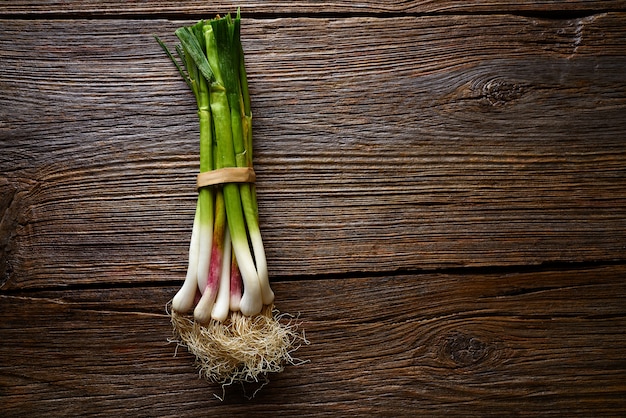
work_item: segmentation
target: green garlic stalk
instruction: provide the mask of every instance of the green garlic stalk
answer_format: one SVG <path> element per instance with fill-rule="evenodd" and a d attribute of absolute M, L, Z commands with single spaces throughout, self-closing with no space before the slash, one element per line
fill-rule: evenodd
<path fill-rule="evenodd" d="M 210 380 L 220 382 L 257 381 L 258 376 L 282 370 L 284 362 L 293 362 L 290 353 L 295 340 L 301 338 L 295 332 L 294 326 L 281 324 L 274 305 L 274 294 L 270 286 L 265 252 L 258 220 L 256 189 L 253 183 L 227 181 L 221 184 L 200 188 L 191 236 L 187 274 L 184 283 L 171 301 L 171 314 L 176 340 L 195 354 L 203 374 Z M 181 44 L 175 48 L 182 65 L 161 41 L 157 39 L 195 96 L 197 102 L 200 139 L 200 173 L 234 167 L 243 169 L 252 168 L 252 117 L 243 50 L 240 40 L 240 12 L 235 17 L 227 16 L 206 21 L 202 20 L 192 26 L 179 28 L 175 33 Z"/>

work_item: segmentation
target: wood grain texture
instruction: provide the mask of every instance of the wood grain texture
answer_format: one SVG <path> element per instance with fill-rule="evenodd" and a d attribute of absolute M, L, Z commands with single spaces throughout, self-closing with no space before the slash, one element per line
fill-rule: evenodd
<path fill-rule="evenodd" d="M 604 1 L 592 0 L 573 0 L 563 1 L 557 0 L 504 2 L 495 0 L 469 1 L 457 0 L 447 0 L 379 1 L 371 0 L 355 2 L 348 0 L 318 2 L 313 0 L 285 1 L 256 1 L 236 2 L 219 0 L 209 2 L 198 0 L 192 0 L 183 2 L 173 1 L 153 0 L 138 2 L 125 2 L 117 0 L 83 0 L 73 1 L 70 8 L 64 1 L 21 0 L 0 3 L 0 14 L 31 15 L 96 15 L 100 16 L 137 15 L 143 17 L 154 15 L 168 15 L 180 16 L 185 14 L 208 18 L 215 14 L 233 12 L 240 6 L 245 16 L 258 14 L 271 15 L 302 14 L 310 15 L 336 13 L 347 14 L 388 14 L 443 13 L 447 14 L 509 12 L 561 13 L 624 10 L 624 3 L 619 0 Z"/>
<path fill-rule="evenodd" d="M 399 416 L 626 416 L 626 263 L 626 8 L 621 1 L 533 1 L 287 2 L 123 2 L 110 0 L 66 2 L 29 0 L 0 3 L 0 417 L 132 416 Z M 176 27 L 238 7 L 244 11 L 243 37 L 255 117 L 255 161 L 262 229 L 279 310 L 299 315 L 310 343 L 297 352 L 308 362 L 279 374 L 250 401 L 254 387 L 228 389 L 224 403 L 215 398 L 222 390 L 199 379 L 190 355 L 167 341 L 172 332 L 164 308 L 183 279 L 196 194 L 197 126 L 193 98 L 151 35 L 158 34 L 172 45 Z"/>
<path fill-rule="evenodd" d="M 255 159 L 262 226 L 272 275 L 283 277 L 354 272 L 430 269 L 434 268 L 623 260 L 626 237 L 626 120 L 622 117 L 626 108 L 626 15 L 617 13 L 563 21 L 505 16 L 460 16 L 388 19 L 368 18 L 247 20 L 244 31 L 255 118 Z M 150 34 L 171 34 L 179 22 L 114 20 L 74 21 L 2 21 L 0 94 L 2 193 L 2 273 L 7 288 L 22 288 L 73 284 L 168 281 L 182 277 L 195 202 L 194 180 L 197 167 L 197 130 L 193 100 Z"/>
<path fill-rule="evenodd" d="M 3 400 L 3 416 L 112 416 L 200 416 L 212 415 L 299 416 L 414 416 L 447 414 L 454 416 L 618 416 L 626 413 L 624 373 L 626 306 L 616 295 L 625 295 L 624 266 L 517 273 L 400 275 L 339 280 L 301 280 L 274 284 L 281 310 L 298 314 L 311 344 L 301 347 L 297 354 L 308 362 L 273 377 L 253 401 L 246 400 L 241 388 L 228 388 L 224 403 L 214 398 L 213 393 L 223 396 L 221 389 L 199 380 L 189 355 L 181 349 L 174 358 L 175 346 L 166 342 L 171 330 L 163 306 L 176 289 L 165 287 L 34 292 L 0 296 L 0 333 L 3 343 L 0 347 L 0 388 Z"/>

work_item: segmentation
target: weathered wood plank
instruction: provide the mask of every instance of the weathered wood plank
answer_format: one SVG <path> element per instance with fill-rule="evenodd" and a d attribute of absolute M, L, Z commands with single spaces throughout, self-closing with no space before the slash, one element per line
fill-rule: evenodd
<path fill-rule="evenodd" d="M 453 275 L 431 274 L 337 280 L 305 280 L 275 283 L 279 306 L 285 312 L 299 313 L 311 345 L 301 347 L 298 355 L 310 361 L 274 377 L 252 402 L 246 402 L 239 389 L 231 387 L 223 404 L 211 396 L 222 391 L 198 379 L 187 352 L 173 357 L 175 347 L 166 341 L 171 331 L 163 307 L 174 288 L 89 289 L 17 293 L 0 296 L 0 388 L 3 416 L 83 416 L 87 415 L 178 416 L 205 416 L 209 407 L 212 415 L 229 416 L 254 412 L 254 416 L 420 416 L 434 413 L 470 416 L 623 416 L 626 412 L 626 361 L 623 356 L 626 344 L 625 266 L 557 271 Z"/>
<path fill-rule="evenodd" d="M 322 7 L 319 2 L 308 0 L 299 1 L 247 1 L 239 6 L 245 15 L 251 15 L 259 13 L 270 15 L 336 13 L 384 14 L 389 13 L 442 13 L 515 12 L 578 12 L 624 10 L 624 2 L 617 0 L 608 1 L 590 0 L 577 0 L 564 2 L 560 0 L 503 2 L 494 0 L 478 1 L 449 0 L 441 1 L 377 1 L 371 0 L 355 2 L 346 0 L 325 1 Z M 211 15 L 219 13 L 233 12 L 238 5 L 233 6 L 233 2 L 220 0 L 210 2 L 195 0 L 176 2 L 153 0 L 138 2 L 124 2 L 117 0 L 87 0 L 73 1 L 69 7 L 66 3 L 35 0 L 24 0 L 20 1 L 6 1 L 0 4 L 0 14 L 28 15 L 32 14 L 53 15 L 138 15 L 144 17 L 156 14 L 161 15 L 167 14 L 180 15 L 186 14 L 201 15 Z"/>
<path fill-rule="evenodd" d="M 259 203 L 270 268 L 274 276 L 424 269 L 458 266 L 520 265 L 565 261 L 579 262 L 623 259 L 626 239 L 626 121 L 623 117 L 626 106 L 626 15 L 617 13 L 563 21 L 495 15 L 455 17 L 246 20 L 243 29 L 254 106 Z M 167 281 L 183 276 L 195 198 L 194 175 L 197 165 L 196 126 L 193 99 L 150 35 L 159 32 L 169 41 L 180 22 L 119 20 L 69 21 L 4 20 L 0 37 L 0 115 L 2 220 L 0 276 L 11 289 L 85 283 Z"/>

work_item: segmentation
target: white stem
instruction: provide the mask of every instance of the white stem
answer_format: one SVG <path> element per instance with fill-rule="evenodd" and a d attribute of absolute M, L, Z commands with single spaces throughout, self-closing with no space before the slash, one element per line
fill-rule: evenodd
<path fill-rule="evenodd" d="M 270 286 L 266 258 L 262 238 L 259 230 L 255 231 L 251 231 L 250 236 L 255 258 L 257 272 L 261 288 L 263 304 L 268 305 L 274 301 L 274 294 Z"/>
<path fill-rule="evenodd" d="M 187 273 L 185 280 L 181 288 L 174 297 L 172 301 L 172 309 L 182 313 L 190 311 L 192 309 L 196 293 L 198 288 L 197 281 L 197 274 L 199 254 L 199 238 L 200 234 L 199 229 L 199 212 L 197 207 L 196 210 L 192 230 L 189 249 L 189 259 Z"/>
<path fill-rule="evenodd" d="M 207 289 L 200 299 L 194 310 L 194 318 L 196 322 L 203 323 L 208 323 L 211 318 L 211 312 L 214 304 L 215 298 L 215 294 L 209 289 Z"/>
<path fill-rule="evenodd" d="M 212 239 L 213 237 L 213 223 L 207 220 L 206 214 L 200 213 L 200 220 L 199 254 L 199 258 L 197 276 L 198 287 L 202 295 L 194 310 L 194 316 L 195 320 L 201 323 L 205 323 L 209 321 L 212 308 L 215 299 L 215 295 L 207 286 L 210 266 Z"/>
<path fill-rule="evenodd" d="M 243 315 L 250 316 L 258 314 L 263 307 L 263 303 L 260 284 L 256 269 L 248 245 L 247 240 L 241 242 L 237 241 L 233 241 L 233 249 L 235 253 L 241 274 L 243 283 L 243 295 L 240 302 L 240 310 Z"/>
<path fill-rule="evenodd" d="M 233 313 L 234 312 L 240 311 L 241 295 L 242 294 L 236 293 L 231 293 L 230 296 L 230 309 Z"/>
<path fill-rule="evenodd" d="M 230 286 L 231 248 L 231 242 L 229 229 L 225 228 L 224 240 L 223 243 L 224 247 L 220 279 L 218 291 L 216 300 L 211 313 L 211 316 L 214 320 L 222 322 L 227 318 L 229 312 Z"/>

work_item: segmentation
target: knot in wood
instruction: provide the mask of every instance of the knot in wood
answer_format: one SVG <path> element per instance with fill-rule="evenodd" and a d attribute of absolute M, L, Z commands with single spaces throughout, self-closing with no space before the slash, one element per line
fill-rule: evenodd
<path fill-rule="evenodd" d="M 488 81 L 482 86 L 482 96 L 491 106 L 502 106 L 521 97 L 523 93 L 523 89 L 521 85 L 510 81 L 496 78 Z"/>
<path fill-rule="evenodd" d="M 476 337 L 458 332 L 448 336 L 445 341 L 443 348 L 443 350 L 445 357 L 451 360 L 457 365 L 463 367 L 471 366 L 479 363 L 485 360 L 489 355 L 489 345 Z"/>

